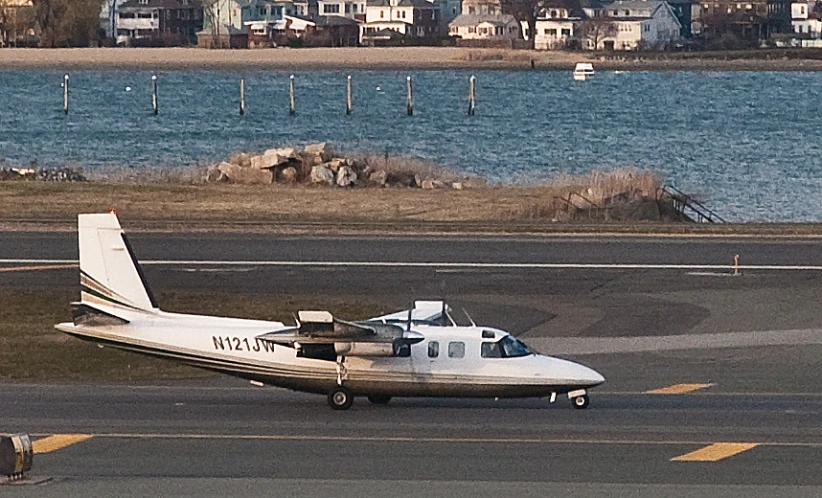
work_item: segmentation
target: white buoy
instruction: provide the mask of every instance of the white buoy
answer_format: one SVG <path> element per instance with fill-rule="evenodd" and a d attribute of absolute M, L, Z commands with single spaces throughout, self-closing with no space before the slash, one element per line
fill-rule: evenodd
<path fill-rule="evenodd" d="M 126 86 L 125 89 L 126 92 L 131 92 L 132 88 L 130 86 Z"/>

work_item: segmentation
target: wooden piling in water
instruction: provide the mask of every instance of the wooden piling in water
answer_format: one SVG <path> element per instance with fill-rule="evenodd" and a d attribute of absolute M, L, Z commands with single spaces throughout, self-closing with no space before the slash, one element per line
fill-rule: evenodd
<path fill-rule="evenodd" d="M 156 115 L 158 114 L 158 109 L 157 86 L 157 76 L 153 74 L 151 78 L 152 82 L 152 104 L 153 114 Z"/>
<path fill-rule="evenodd" d="M 351 75 L 347 75 L 347 82 L 346 105 L 346 114 L 349 115 L 352 113 L 352 79 Z"/>
<path fill-rule="evenodd" d="M 468 115 L 475 115 L 475 83 L 476 79 L 473 74 L 469 79 L 469 93 L 468 98 L 469 102 L 468 111 Z"/>
<path fill-rule="evenodd" d="M 245 101 L 244 82 L 244 78 L 240 78 L 240 102 L 239 113 L 241 116 L 245 114 Z"/>
<path fill-rule="evenodd" d="M 69 80 L 69 76 L 67 73 L 64 77 L 63 88 L 64 92 L 63 93 L 63 108 L 64 114 L 68 115 L 69 109 L 68 94 Z"/>
<path fill-rule="evenodd" d="M 413 102 L 412 87 L 412 83 L 411 76 L 407 76 L 407 115 L 412 117 L 413 113 Z"/>
<path fill-rule="evenodd" d="M 289 85 L 290 107 L 290 115 L 294 116 L 296 112 L 295 107 L 295 103 L 294 80 L 294 75 L 291 75 L 289 81 Z"/>

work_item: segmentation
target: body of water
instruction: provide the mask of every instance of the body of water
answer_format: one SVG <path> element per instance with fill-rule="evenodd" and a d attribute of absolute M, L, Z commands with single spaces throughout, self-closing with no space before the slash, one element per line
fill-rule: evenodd
<path fill-rule="evenodd" d="M 102 165 L 184 165 L 222 160 L 234 151 L 259 151 L 276 146 L 328 140 L 344 150 L 416 155 L 434 160 L 457 170 L 505 183 L 534 182 L 550 178 L 560 172 L 575 174 L 600 169 L 631 166 L 660 172 L 665 181 L 707 200 L 707 204 L 729 220 L 822 221 L 822 142 L 818 135 L 822 121 L 813 105 L 822 90 L 822 73 L 781 72 L 599 72 L 591 81 L 573 82 L 570 72 L 371 71 L 353 73 L 354 113 L 344 115 L 346 72 L 295 73 L 297 115 L 288 116 L 288 72 L 171 71 L 158 74 L 160 115 L 152 115 L 149 71 L 83 71 L 70 74 L 70 113 L 62 114 L 62 73 L 43 71 L 0 71 L 0 154 L 7 164 L 21 165 L 33 160 L 45 166 L 79 163 L 89 170 Z M 467 116 L 467 87 L 470 74 L 477 75 L 477 105 L 475 116 Z M 415 108 L 413 118 L 405 112 L 405 75 L 413 76 Z M 246 78 L 246 116 L 239 116 L 239 77 Z"/>

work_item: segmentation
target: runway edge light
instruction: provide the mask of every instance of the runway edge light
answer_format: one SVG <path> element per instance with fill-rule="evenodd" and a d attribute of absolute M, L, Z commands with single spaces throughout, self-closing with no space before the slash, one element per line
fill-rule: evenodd
<path fill-rule="evenodd" d="M 33 462 L 33 447 L 31 439 L 28 434 L 0 435 L 0 483 L 5 483 L 17 481 L 24 479 L 24 474 L 31 470 Z"/>

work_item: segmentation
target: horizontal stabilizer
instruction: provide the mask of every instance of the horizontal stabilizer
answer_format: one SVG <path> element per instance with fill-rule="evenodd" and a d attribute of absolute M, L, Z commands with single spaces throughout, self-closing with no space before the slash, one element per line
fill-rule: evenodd
<path fill-rule="evenodd" d="M 124 325 L 129 323 L 128 320 L 118 317 L 110 313 L 102 311 L 84 303 L 72 303 L 71 306 L 73 321 L 75 325 L 103 326 L 118 325 Z"/>

